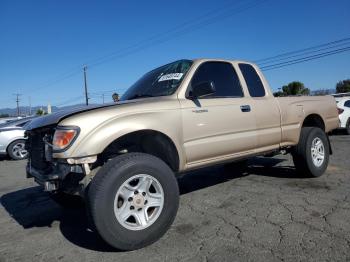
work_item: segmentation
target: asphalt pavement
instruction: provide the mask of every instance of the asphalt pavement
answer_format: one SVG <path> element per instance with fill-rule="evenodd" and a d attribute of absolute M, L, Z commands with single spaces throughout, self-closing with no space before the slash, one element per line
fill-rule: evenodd
<path fill-rule="evenodd" d="M 129 252 L 118 252 L 107 245 L 89 228 L 83 205 L 75 204 L 68 208 L 63 208 L 54 202 L 30 179 L 25 178 L 25 161 L 11 161 L 5 158 L 0 158 L 0 261 L 92 261 L 96 262 L 113 261 L 279 261 L 350 261 L 350 136 L 336 135 L 331 137 L 334 153 L 331 157 L 327 172 L 320 178 L 302 178 L 296 173 L 289 155 L 270 158 L 259 157 L 249 160 L 247 167 L 241 169 L 224 166 L 212 167 L 187 174 L 178 179 L 181 193 L 180 207 L 175 222 L 166 235 L 154 244 L 143 249 Z"/>

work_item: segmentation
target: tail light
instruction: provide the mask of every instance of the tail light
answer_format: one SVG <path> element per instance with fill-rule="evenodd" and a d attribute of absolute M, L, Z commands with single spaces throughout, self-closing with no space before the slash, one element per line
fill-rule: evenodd
<path fill-rule="evenodd" d="M 343 113 L 344 111 L 344 109 L 338 108 L 337 107 L 338 113 L 339 115 Z"/>

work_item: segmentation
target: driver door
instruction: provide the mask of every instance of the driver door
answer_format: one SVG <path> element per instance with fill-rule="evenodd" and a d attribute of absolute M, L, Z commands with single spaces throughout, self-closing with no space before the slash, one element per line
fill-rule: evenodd
<path fill-rule="evenodd" d="M 190 94 L 192 86 L 205 82 L 213 82 L 216 92 L 209 96 L 192 99 L 180 99 L 182 114 L 184 145 L 188 167 L 229 159 L 243 155 L 253 153 L 257 143 L 256 124 L 254 110 L 252 106 L 252 101 L 250 97 L 245 97 L 236 72 L 232 64 L 225 62 L 209 62 L 205 62 L 199 66 L 192 79 L 187 93 Z"/>

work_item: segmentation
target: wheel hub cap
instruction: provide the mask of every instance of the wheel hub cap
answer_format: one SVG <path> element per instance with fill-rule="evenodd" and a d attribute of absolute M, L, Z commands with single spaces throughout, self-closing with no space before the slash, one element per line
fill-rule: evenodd
<path fill-rule="evenodd" d="M 119 188 L 115 196 L 114 203 L 114 213 L 117 220 L 122 226 L 130 230 L 142 230 L 153 224 L 158 218 L 162 211 L 164 203 L 164 192 L 162 187 L 158 180 L 152 176 L 145 174 L 139 174 L 133 176 L 125 181 Z"/>
<path fill-rule="evenodd" d="M 325 148 L 323 143 L 321 139 L 317 137 L 313 139 L 311 146 L 311 155 L 313 163 L 316 167 L 320 167 L 323 164 L 325 156 Z"/>
<path fill-rule="evenodd" d="M 14 155 L 20 159 L 22 159 L 26 157 L 28 153 L 26 149 L 25 148 L 25 144 L 23 143 L 18 143 L 13 146 L 12 151 L 13 155 Z"/>
<path fill-rule="evenodd" d="M 136 194 L 134 198 L 133 199 L 133 205 L 138 208 L 140 208 L 144 207 L 144 204 L 145 200 L 143 196 L 139 194 L 137 196 Z"/>

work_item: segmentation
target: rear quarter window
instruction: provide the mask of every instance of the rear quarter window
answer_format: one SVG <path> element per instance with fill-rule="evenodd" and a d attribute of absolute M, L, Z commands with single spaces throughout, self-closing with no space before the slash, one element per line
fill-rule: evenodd
<path fill-rule="evenodd" d="M 344 106 L 350 108 L 350 100 L 348 100 L 344 102 Z"/>
<path fill-rule="evenodd" d="M 263 97 L 266 95 L 264 86 L 261 80 L 254 67 L 249 64 L 244 64 L 242 63 L 238 65 L 240 69 L 246 82 L 249 93 L 251 97 Z"/>

